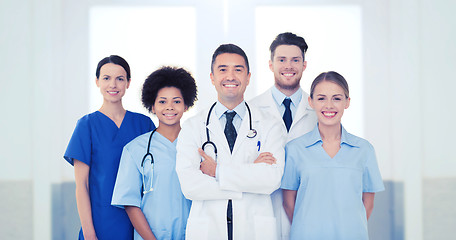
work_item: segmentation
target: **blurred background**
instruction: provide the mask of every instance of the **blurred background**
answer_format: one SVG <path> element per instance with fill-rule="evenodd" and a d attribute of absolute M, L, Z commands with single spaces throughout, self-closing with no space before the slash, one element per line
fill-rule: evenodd
<path fill-rule="evenodd" d="M 350 108 L 345 113 L 343 123 L 347 130 L 368 140 L 374 145 L 386 190 L 376 195 L 374 212 L 369 222 L 370 240 L 435 240 L 454 239 L 456 232 L 456 153 L 452 149 L 456 132 L 454 106 L 456 54 L 456 0 L 226 0 L 156 0 L 0 0 L 0 60 L 1 88 L 0 101 L 2 113 L 0 119 L 0 239 L 76 239 L 80 225 L 76 208 L 73 167 L 62 158 L 78 118 L 101 107 L 102 98 L 95 84 L 95 68 L 99 60 L 111 54 L 120 55 L 128 61 L 132 70 L 132 83 L 124 99 L 124 107 L 129 110 L 148 114 L 139 101 L 142 82 L 151 72 L 164 65 L 181 66 L 191 71 L 197 81 L 199 93 L 197 105 L 184 115 L 184 120 L 216 100 L 216 93 L 209 79 L 211 56 L 216 47 L 223 43 L 235 43 L 246 51 L 251 65 L 252 77 L 246 93 L 247 100 L 267 90 L 273 83 L 273 76 L 268 67 L 269 45 L 278 33 L 290 31 L 304 37 L 310 47 L 306 58 L 308 64 L 301 83 L 307 92 L 311 82 L 320 72 L 332 70 L 340 72 L 348 81 L 352 100 Z"/>

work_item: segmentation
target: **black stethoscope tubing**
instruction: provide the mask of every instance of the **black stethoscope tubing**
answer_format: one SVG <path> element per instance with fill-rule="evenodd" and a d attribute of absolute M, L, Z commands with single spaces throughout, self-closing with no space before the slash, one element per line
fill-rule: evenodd
<path fill-rule="evenodd" d="M 210 145 L 214 148 L 215 158 L 217 158 L 217 148 L 215 144 L 215 143 L 210 140 L 210 136 L 208 126 L 210 118 L 212 111 L 215 106 L 217 102 L 215 102 L 211 107 L 209 110 L 207 117 L 206 124 L 206 129 L 207 141 L 203 143 L 202 148 L 204 152 L 206 145 Z M 245 104 L 247 108 L 249 116 L 249 127 L 250 129 L 248 134 L 247 135 L 248 138 L 253 138 L 257 135 L 257 131 L 256 130 L 252 128 L 252 120 L 250 107 L 248 105 L 246 101 Z"/>

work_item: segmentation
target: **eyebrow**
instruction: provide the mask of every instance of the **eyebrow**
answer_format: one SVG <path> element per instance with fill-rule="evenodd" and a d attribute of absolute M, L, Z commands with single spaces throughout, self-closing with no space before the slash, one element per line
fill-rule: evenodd
<path fill-rule="evenodd" d="M 160 96 L 158 97 L 162 99 L 168 99 L 166 97 Z M 173 97 L 173 99 L 182 99 L 182 97 Z"/>
<path fill-rule="evenodd" d="M 227 65 L 221 65 L 217 66 L 217 68 L 226 68 L 230 66 Z M 245 68 L 245 66 L 243 65 L 234 65 L 235 68 Z"/>

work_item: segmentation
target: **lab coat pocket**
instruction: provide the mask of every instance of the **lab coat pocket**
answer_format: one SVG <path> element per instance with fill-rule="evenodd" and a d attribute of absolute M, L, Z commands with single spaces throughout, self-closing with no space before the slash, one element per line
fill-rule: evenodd
<path fill-rule="evenodd" d="M 277 240 L 278 238 L 276 223 L 276 219 L 275 217 L 263 216 L 255 216 L 254 219 L 255 236 L 255 240 Z"/>
<path fill-rule="evenodd" d="M 208 223 L 208 219 L 206 218 L 197 217 L 193 217 L 188 219 L 186 230 L 186 240 L 204 240 L 208 239 L 208 230 L 209 228 Z"/>

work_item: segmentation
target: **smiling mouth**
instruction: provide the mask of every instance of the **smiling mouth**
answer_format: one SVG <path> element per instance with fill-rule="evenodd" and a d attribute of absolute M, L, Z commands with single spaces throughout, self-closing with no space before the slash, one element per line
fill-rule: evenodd
<path fill-rule="evenodd" d="M 295 73 L 282 73 L 283 76 L 287 77 L 291 77 L 295 75 Z"/>
<path fill-rule="evenodd" d="M 336 112 L 322 112 L 322 113 L 325 117 L 330 118 L 334 117 L 336 114 Z"/>
<path fill-rule="evenodd" d="M 108 91 L 108 94 L 113 95 L 115 95 L 119 93 L 119 91 Z"/>
<path fill-rule="evenodd" d="M 173 118 L 178 115 L 176 114 L 178 113 L 167 113 L 162 115 L 166 118 Z"/>
<path fill-rule="evenodd" d="M 226 83 L 228 84 L 223 84 L 224 87 L 229 88 L 235 88 L 239 86 L 239 84 L 231 83 Z"/>

